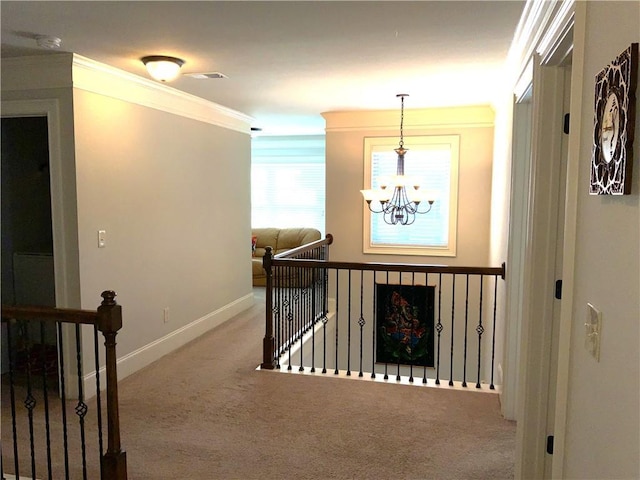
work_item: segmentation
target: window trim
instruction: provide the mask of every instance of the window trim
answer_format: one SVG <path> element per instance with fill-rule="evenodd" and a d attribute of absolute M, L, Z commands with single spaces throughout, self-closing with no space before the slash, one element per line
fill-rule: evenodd
<path fill-rule="evenodd" d="M 458 184 L 459 186 L 460 140 L 460 135 L 423 135 L 404 137 L 405 147 L 409 149 L 424 145 L 428 146 L 445 144 L 449 145 L 451 156 L 449 195 L 449 212 L 448 239 L 447 246 L 442 247 L 428 246 L 372 245 L 371 240 L 371 221 L 372 215 L 380 215 L 371 212 L 365 202 L 361 200 L 363 204 L 363 254 L 399 255 L 409 255 L 455 257 L 457 253 Z M 371 188 L 372 178 L 372 154 L 374 150 L 382 147 L 391 151 L 397 147 L 397 137 L 364 137 L 364 189 Z M 397 228 L 404 228 L 398 224 Z"/>

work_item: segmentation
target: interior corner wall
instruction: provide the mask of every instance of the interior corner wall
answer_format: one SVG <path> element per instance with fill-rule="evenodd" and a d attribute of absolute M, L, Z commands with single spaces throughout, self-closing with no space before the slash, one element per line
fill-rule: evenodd
<path fill-rule="evenodd" d="M 426 263 L 474 266 L 489 266 L 489 244 L 492 162 L 493 150 L 493 125 L 475 126 L 454 125 L 413 128 L 405 126 L 405 137 L 417 135 L 460 135 L 459 192 L 457 236 L 457 257 L 416 256 L 400 256 L 363 253 L 363 221 L 366 205 L 360 192 L 364 181 L 364 137 L 398 137 L 398 127 L 375 127 L 331 128 L 331 113 L 324 115 L 327 119 L 326 148 L 326 232 L 334 235 L 334 242 L 331 248 L 332 259 L 340 261 Z M 359 121 L 358 125 L 366 125 L 366 118 Z M 357 112 L 360 117 L 366 117 L 367 112 Z M 461 109 L 450 109 L 457 114 Z"/>
<path fill-rule="evenodd" d="M 592 196 L 588 194 L 592 143 L 594 86 L 596 74 L 632 43 L 640 41 L 640 2 L 615 2 L 586 2 L 586 15 L 583 76 L 573 81 L 581 90 L 582 109 L 580 135 L 575 253 L 575 262 L 567 411 L 563 478 L 640 478 L 640 347 L 640 107 L 636 102 L 635 141 L 633 147 L 634 166 L 631 196 Z M 597 362 L 586 350 L 584 325 L 588 302 L 602 312 L 600 358 Z"/>
<path fill-rule="evenodd" d="M 511 191 L 511 139 L 513 110 L 512 106 L 513 96 L 509 94 L 496 102 L 495 109 L 496 113 L 495 120 L 494 143 L 492 170 L 491 206 L 489 260 L 490 266 L 497 266 L 507 262 L 508 256 L 508 247 Z M 504 389 L 510 387 L 505 385 L 505 378 L 508 368 L 507 364 L 510 359 L 506 358 L 508 335 L 506 304 L 506 282 L 499 282 L 499 287 L 497 291 L 496 328 L 495 336 L 497 340 L 495 354 L 497 361 L 496 383 L 502 386 L 501 394 L 505 393 Z M 515 412 L 510 411 L 501 401 L 502 413 L 509 419 L 515 419 Z M 507 276 L 509 272 L 509 265 L 507 264 Z"/>
<path fill-rule="evenodd" d="M 250 138 L 248 134 L 76 88 L 73 90 L 78 200 L 78 231 L 82 308 L 94 308 L 99 304 L 101 291 L 108 289 L 117 291 L 117 302 L 123 306 L 124 325 L 118 337 L 118 357 L 141 358 L 132 362 L 138 367 L 158 357 L 157 353 L 147 355 L 144 350 L 161 343 L 169 344 L 159 349 L 160 354 L 180 343 L 172 345 L 178 332 L 211 324 L 212 319 L 229 306 L 248 299 L 253 302 L 249 256 L 250 220 Z M 98 248 L 98 230 L 106 230 L 106 247 Z M 127 365 L 122 371 L 125 375 L 136 368 Z"/>

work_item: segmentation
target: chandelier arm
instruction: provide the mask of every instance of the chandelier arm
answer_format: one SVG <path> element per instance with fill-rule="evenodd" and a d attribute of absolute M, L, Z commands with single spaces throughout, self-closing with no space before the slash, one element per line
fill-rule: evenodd
<path fill-rule="evenodd" d="M 384 207 L 387 202 L 381 202 L 381 209 L 379 210 L 374 209 L 374 207 L 372 207 L 372 201 L 367 201 L 367 203 L 369 210 L 373 213 L 384 213 Z"/>
<path fill-rule="evenodd" d="M 421 205 L 426 202 L 419 202 L 415 207 L 416 213 L 421 214 L 425 214 L 431 211 L 431 210 L 433 206 L 433 201 L 427 201 L 428 205 L 427 209 L 423 211 L 419 210 L 420 205 Z"/>

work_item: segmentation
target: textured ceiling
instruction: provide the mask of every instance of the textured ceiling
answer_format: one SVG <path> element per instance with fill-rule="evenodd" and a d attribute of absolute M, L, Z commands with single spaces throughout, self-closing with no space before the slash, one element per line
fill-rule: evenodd
<path fill-rule="evenodd" d="M 171 84 L 175 88 L 212 101 L 254 117 L 254 125 L 267 133 L 319 132 L 323 130 L 324 122 L 320 114 L 325 111 L 399 108 L 396 93 L 409 93 L 406 109 L 491 103 L 501 85 L 505 59 L 524 5 L 522 1 L 354 1 L 291 1 L 109 2 L 1 1 L 2 57 L 52 53 L 35 45 L 35 35 L 52 35 L 62 39 L 61 51 L 78 53 L 91 59 L 146 77 L 146 71 L 139 59 L 145 55 L 164 54 L 186 59 L 183 73 L 222 71 L 229 78 L 200 80 L 182 76 Z"/>

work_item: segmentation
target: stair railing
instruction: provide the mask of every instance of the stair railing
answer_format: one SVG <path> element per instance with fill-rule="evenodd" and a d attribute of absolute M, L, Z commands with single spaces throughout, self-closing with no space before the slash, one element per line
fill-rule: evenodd
<path fill-rule="evenodd" d="M 2 306 L 2 325 L 7 337 L 8 357 L 8 382 L 11 411 L 11 449 L 2 453 L 3 467 L 12 466 L 15 477 L 20 479 L 21 471 L 28 470 L 31 478 L 96 478 L 98 473 L 103 480 L 127 480 L 126 452 L 121 447 L 120 436 L 116 355 L 116 336 L 122 325 L 122 310 L 115 300 L 116 292 L 106 290 L 102 295 L 103 300 L 96 311 L 30 306 Z M 106 373 L 107 446 L 105 451 L 103 441 L 101 375 L 103 368 Z M 88 368 L 95 368 L 95 399 L 89 400 L 85 391 L 85 378 L 83 371 Z M 88 425 L 89 419 L 96 424 L 97 435 L 91 438 L 97 444 L 100 466 L 89 465 L 92 451 L 87 450 L 94 424 Z M 82 351 L 82 325 L 93 326 L 93 352 Z M 66 352 L 66 325 L 75 330 L 75 352 Z M 68 411 L 73 402 L 78 424 L 68 421 Z M 53 345 L 45 339 L 51 327 L 55 335 Z M 99 351 L 98 332 L 104 336 L 104 351 Z M 87 416 L 92 413 L 88 402 L 95 405 L 95 416 Z M 61 444 L 63 449 L 62 453 L 52 451 Z M 51 459 L 61 457 L 61 466 Z M 104 367 L 100 367 L 100 358 L 104 358 Z M 5 430 L 5 419 L 3 413 L 3 437 Z M 24 398 L 21 408 L 18 398 Z M 91 352 L 94 356 L 92 363 L 90 357 Z M 11 458 L 4 460 L 7 453 Z M 78 384 L 70 384 L 69 379 Z M 79 453 L 75 447 L 79 443 Z"/>
<path fill-rule="evenodd" d="M 456 383 L 465 388 L 473 376 L 477 389 L 486 383 L 491 390 L 495 390 L 496 321 L 500 279 L 504 279 L 506 267 L 477 267 L 411 264 L 338 262 L 329 260 L 328 249 L 333 240 L 329 242 L 323 242 L 323 253 L 313 252 L 312 244 L 302 247 L 286 256 L 272 256 L 268 249 L 262 262 L 267 273 L 266 302 L 266 324 L 262 368 L 268 369 L 281 368 L 284 364 L 289 371 L 296 365 L 299 371 L 343 372 L 349 377 L 356 368 L 361 378 L 367 369 L 373 379 L 379 374 L 386 380 L 394 372 L 396 382 L 405 378 L 412 383 L 417 372 L 421 373 L 423 384 L 431 377 L 437 386 L 445 379 L 451 387 Z M 291 282 L 292 278 L 305 280 Z"/>

